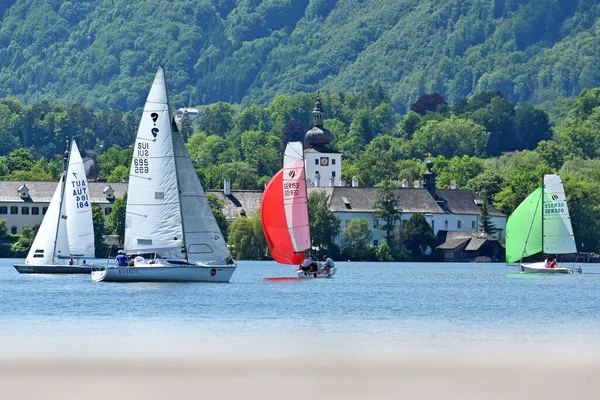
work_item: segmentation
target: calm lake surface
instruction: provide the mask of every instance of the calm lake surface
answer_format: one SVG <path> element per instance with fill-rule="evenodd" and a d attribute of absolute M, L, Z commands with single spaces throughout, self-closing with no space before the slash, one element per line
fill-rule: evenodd
<path fill-rule="evenodd" d="M 18 352 L 18 344 L 44 346 L 54 343 L 78 343 L 85 346 L 101 342 L 124 346 L 157 343 L 190 343 L 248 345 L 258 342 L 283 343 L 302 341 L 337 344 L 350 342 L 370 347 L 403 346 L 510 346 L 543 342 L 559 346 L 565 343 L 596 346 L 600 335 L 600 264 L 584 265 L 584 274 L 548 276 L 521 275 L 505 264 L 401 263 L 361 263 L 337 262 L 338 274 L 332 279 L 300 280 L 264 280 L 270 278 L 294 276 L 294 267 L 268 262 L 240 261 L 230 283 L 93 283 L 89 275 L 20 275 L 11 265 L 22 260 L 0 259 L 0 352 Z"/>

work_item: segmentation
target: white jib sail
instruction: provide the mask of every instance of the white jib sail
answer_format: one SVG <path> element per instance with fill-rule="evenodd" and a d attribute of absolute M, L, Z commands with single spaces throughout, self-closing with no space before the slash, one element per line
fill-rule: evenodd
<path fill-rule="evenodd" d="M 564 188 L 563 183 L 559 175 L 555 174 L 548 174 L 543 177 L 543 186 L 544 190 L 543 199 L 543 243 L 544 253 L 549 254 L 568 254 L 577 253 L 577 249 L 575 241 L 569 213 Z"/>
<path fill-rule="evenodd" d="M 288 229 L 295 252 L 305 251 L 311 247 L 308 214 L 306 180 L 304 162 L 303 147 L 302 142 L 291 142 L 287 144 L 284 155 L 283 174 L 283 197 L 284 207 Z"/>
<path fill-rule="evenodd" d="M 211 209 L 185 146 L 182 135 L 177 130 L 175 123 L 173 121 L 173 144 L 176 162 L 177 176 L 180 194 L 181 211 L 183 222 L 187 258 L 189 262 L 200 263 L 206 265 L 224 265 L 230 260 L 231 256 L 217 222 Z"/>
<path fill-rule="evenodd" d="M 149 93 L 144 109 L 133 150 L 133 157 L 130 171 L 126 212 L 125 241 L 126 252 L 155 252 L 179 249 L 183 246 L 183 235 L 177 187 L 171 128 L 171 121 L 163 69 L 159 67 Z"/>
<path fill-rule="evenodd" d="M 76 142 L 73 139 L 70 151 L 69 162 L 65 182 L 65 189 L 63 201 L 64 216 L 60 216 L 63 220 L 66 215 L 66 222 L 69 247 L 69 253 L 62 257 L 70 255 L 87 258 L 93 258 L 95 254 L 94 239 L 94 234 L 91 203 L 88 183 L 86 178 L 84 165 Z"/>
<path fill-rule="evenodd" d="M 52 198 L 32 245 L 26 258 L 26 264 L 45 265 L 49 265 L 53 263 L 54 257 L 55 240 L 57 236 L 57 225 L 59 222 L 60 207 L 62 191 L 63 176 L 61 176 Z M 65 239 L 64 242 L 58 244 L 66 251 L 68 251 L 67 241 Z"/>

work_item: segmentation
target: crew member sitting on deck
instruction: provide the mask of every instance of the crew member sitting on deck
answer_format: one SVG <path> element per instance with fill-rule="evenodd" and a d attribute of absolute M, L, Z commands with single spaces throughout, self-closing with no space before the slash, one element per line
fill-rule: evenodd
<path fill-rule="evenodd" d="M 549 263 L 548 268 L 555 268 L 557 264 L 556 258 L 554 259 Z"/>
<path fill-rule="evenodd" d="M 139 251 L 138 250 L 137 255 L 134 259 L 134 264 L 143 264 L 145 263 L 145 259 L 144 258 L 141 254 L 143 254 Z"/>
<path fill-rule="evenodd" d="M 326 255 L 324 257 L 325 263 L 324 261 L 323 272 L 329 274 L 331 269 L 332 268 L 336 265 L 335 264 L 333 260 Z"/>
<path fill-rule="evenodd" d="M 121 267 L 124 266 L 128 266 L 128 259 L 123 250 L 120 250 L 119 249 L 118 254 L 115 258 L 115 263 L 116 265 Z"/>
<path fill-rule="evenodd" d="M 314 261 L 310 258 L 306 257 L 300 265 L 300 269 L 306 274 L 309 272 Z"/>

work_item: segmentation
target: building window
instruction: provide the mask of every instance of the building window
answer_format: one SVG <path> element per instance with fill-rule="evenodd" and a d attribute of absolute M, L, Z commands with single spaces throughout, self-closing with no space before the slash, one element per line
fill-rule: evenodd
<path fill-rule="evenodd" d="M 379 222 L 378 218 L 374 218 L 373 221 L 373 228 L 378 228 L 379 226 Z"/>
<path fill-rule="evenodd" d="M 32 215 L 39 215 L 39 207 L 32 207 L 31 211 Z"/>
<path fill-rule="evenodd" d="M 331 160 L 331 164 L 334 165 L 336 164 L 336 161 L 333 157 Z"/>
<path fill-rule="evenodd" d="M 12 226 L 11 229 L 11 234 L 17 234 L 17 228 L 16 226 Z"/>
<path fill-rule="evenodd" d="M 25 206 L 21 208 L 21 214 L 24 215 L 29 215 L 29 207 L 28 207 Z"/>
<path fill-rule="evenodd" d="M 346 219 L 345 222 L 346 227 L 350 222 L 350 219 Z"/>
<path fill-rule="evenodd" d="M 435 230 L 435 226 L 434 222 L 436 221 L 432 220 L 431 222 L 431 226 L 432 230 Z"/>
<path fill-rule="evenodd" d="M 378 240 L 373 240 L 373 244 L 374 246 L 378 246 Z"/>
<path fill-rule="evenodd" d="M 8 212 L 8 210 L 6 206 L 1 206 L 0 209 L 0 214 L 7 214 Z"/>
<path fill-rule="evenodd" d="M 476 222 L 474 221 L 472 221 L 472 229 L 475 230 L 476 228 Z"/>
<path fill-rule="evenodd" d="M 104 213 L 105 215 L 109 215 L 111 213 L 112 209 L 113 208 L 108 207 L 104 209 Z"/>
<path fill-rule="evenodd" d="M 14 206 L 12 206 L 11 209 L 11 214 L 14 214 L 12 215 L 18 214 L 18 207 Z"/>
<path fill-rule="evenodd" d="M 445 225 L 444 223 L 445 230 L 448 230 L 448 220 L 445 220 Z"/>
<path fill-rule="evenodd" d="M 48 209 L 48 207 L 43 207 L 42 210 L 43 215 L 45 215 Z"/>
<path fill-rule="evenodd" d="M 461 222 L 459 219 L 457 222 L 457 228 L 460 229 L 461 229 Z"/>
<path fill-rule="evenodd" d="M 317 159 L 315 159 L 315 165 L 319 165 L 319 160 Z"/>

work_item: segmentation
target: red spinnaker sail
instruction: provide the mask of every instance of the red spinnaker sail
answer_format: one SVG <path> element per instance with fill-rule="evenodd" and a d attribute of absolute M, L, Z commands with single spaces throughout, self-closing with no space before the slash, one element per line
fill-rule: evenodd
<path fill-rule="evenodd" d="M 266 187 L 262 197 L 260 210 L 262 226 L 269 249 L 274 260 L 282 264 L 289 264 L 298 265 L 303 261 L 304 257 L 302 253 L 295 253 L 287 224 L 283 198 L 284 193 L 283 188 L 283 168 L 272 178 Z"/>

